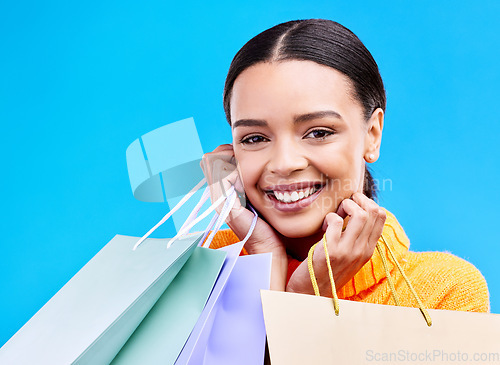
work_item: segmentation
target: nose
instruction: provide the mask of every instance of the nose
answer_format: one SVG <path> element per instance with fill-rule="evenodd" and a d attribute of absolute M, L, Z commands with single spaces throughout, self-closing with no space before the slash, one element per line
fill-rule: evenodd
<path fill-rule="evenodd" d="M 268 170 L 272 173 L 282 176 L 288 176 L 294 172 L 306 169 L 309 164 L 305 151 L 302 150 L 299 145 L 290 140 L 284 140 L 275 144 L 268 163 Z"/>

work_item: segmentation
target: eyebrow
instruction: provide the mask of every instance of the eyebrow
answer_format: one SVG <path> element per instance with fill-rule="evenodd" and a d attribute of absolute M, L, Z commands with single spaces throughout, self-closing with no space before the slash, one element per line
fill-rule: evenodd
<path fill-rule="evenodd" d="M 338 119 L 342 119 L 342 116 L 338 112 L 331 110 L 324 111 L 320 111 L 299 115 L 294 117 L 294 124 L 298 124 L 306 122 L 311 120 L 323 118 L 328 117 L 333 117 Z M 233 129 L 246 126 L 246 127 L 257 126 L 264 127 L 269 126 L 265 120 L 257 119 L 240 119 L 233 123 Z"/>

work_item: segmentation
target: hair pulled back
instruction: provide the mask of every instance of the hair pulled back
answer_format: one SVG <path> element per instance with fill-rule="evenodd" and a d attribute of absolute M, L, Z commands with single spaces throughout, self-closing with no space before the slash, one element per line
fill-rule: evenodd
<path fill-rule="evenodd" d="M 355 34 L 345 27 L 334 21 L 323 19 L 307 19 L 285 22 L 266 30 L 249 40 L 237 53 L 231 63 L 226 79 L 223 95 L 223 104 L 227 120 L 231 126 L 230 107 L 231 92 L 236 78 L 246 69 L 260 62 L 267 62 L 287 60 L 306 60 L 334 68 L 348 77 L 353 85 L 353 96 L 362 106 L 365 120 L 368 121 L 374 111 L 380 107 L 385 113 L 386 103 L 386 95 L 382 79 L 377 64 L 371 54 Z M 366 196 L 372 199 L 376 197 L 377 187 L 368 168 L 366 167 L 363 191 Z"/>

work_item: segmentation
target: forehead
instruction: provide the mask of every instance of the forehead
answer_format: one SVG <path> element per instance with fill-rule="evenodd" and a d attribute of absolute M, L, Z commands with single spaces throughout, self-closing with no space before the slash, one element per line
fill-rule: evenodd
<path fill-rule="evenodd" d="M 231 121 L 246 118 L 256 118 L 268 120 L 276 118 L 313 112 L 319 110 L 333 109 L 345 117 L 356 117 L 362 114 L 361 106 L 352 96 L 352 85 L 348 77 L 333 68 L 310 61 L 289 60 L 291 61 L 265 62 L 256 64 L 243 71 L 236 79 L 233 87 L 231 99 Z"/>

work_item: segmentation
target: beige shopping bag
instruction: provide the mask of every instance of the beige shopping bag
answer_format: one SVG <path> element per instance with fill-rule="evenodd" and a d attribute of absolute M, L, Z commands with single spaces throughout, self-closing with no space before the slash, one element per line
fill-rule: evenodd
<path fill-rule="evenodd" d="M 348 301 L 338 299 L 328 254 L 326 235 L 324 235 L 322 241 L 332 289 L 333 300 L 320 295 L 313 267 L 313 254 L 316 244 L 310 248 L 307 260 L 311 280 L 316 296 L 272 291 L 261 291 L 261 295 L 271 363 L 275 365 L 312 364 L 412 364 L 435 363 L 443 364 L 500 363 L 500 315 L 494 314 L 425 309 L 421 301 L 394 255 L 382 234 L 382 242 L 376 243 L 379 254 L 383 242 L 420 307 L 413 308 Z M 387 264 L 381 254 L 384 267 L 394 300 L 398 304 L 399 302 Z"/>
<path fill-rule="evenodd" d="M 340 313 L 336 316 L 331 298 L 300 294 L 262 290 L 261 295 L 271 363 L 272 365 L 315 364 L 421 364 L 426 363 L 447 364 L 500 363 L 500 315 L 442 310 L 428 310 L 432 320 L 432 327 L 427 325 L 419 309 L 339 300 Z"/>

